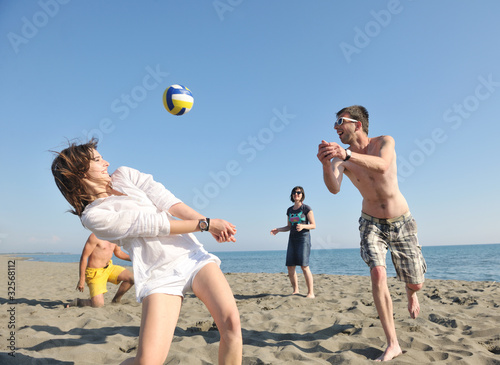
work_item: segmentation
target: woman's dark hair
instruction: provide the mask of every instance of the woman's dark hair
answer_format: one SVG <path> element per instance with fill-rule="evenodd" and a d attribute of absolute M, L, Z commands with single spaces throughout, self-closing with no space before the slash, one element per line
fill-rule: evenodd
<path fill-rule="evenodd" d="M 292 190 L 290 195 L 290 199 L 292 202 L 296 202 L 295 201 L 293 198 L 293 194 L 296 190 L 300 190 L 302 192 L 301 197 L 301 202 L 303 202 L 305 198 L 305 194 L 304 189 L 300 186 L 295 186 Z"/>
<path fill-rule="evenodd" d="M 81 215 L 86 206 L 94 199 L 87 191 L 83 179 L 90 166 L 90 162 L 94 157 L 93 150 L 97 149 L 98 139 L 92 138 L 88 143 L 82 144 L 70 143 L 70 146 L 60 152 L 53 151 L 56 155 L 52 163 L 51 169 L 57 186 L 65 198 L 73 208 L 70 212 L 81 217 Z"/>

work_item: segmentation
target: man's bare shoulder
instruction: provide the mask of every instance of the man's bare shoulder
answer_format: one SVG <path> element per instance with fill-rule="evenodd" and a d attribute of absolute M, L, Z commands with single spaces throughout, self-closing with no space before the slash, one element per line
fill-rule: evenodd
<path fill-rule="evenodd" d="M 382 135 L 380 136 L 371 138 L 371 142 L 377 143 L 381 143 L 394 142 L 394 138 L 392 136 L 388 135 Z"/>
<path fill-rule="evenodd" d="M 369 154 L 373 154 L 377 155 L 382 149 L 388 150 L 386 149 L 394 149 L 395 145 L 395 141 L 394 141 L 393 137 L 392 137 L 388 135 L 382 135 L 380 136 L 371 138 L 367 152 Z"/>

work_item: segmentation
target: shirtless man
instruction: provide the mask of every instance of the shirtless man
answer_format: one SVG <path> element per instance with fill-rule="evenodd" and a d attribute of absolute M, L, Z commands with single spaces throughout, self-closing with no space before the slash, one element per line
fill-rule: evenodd
<path fill-rule="evenodd" d="M 350 106 L 337 112 L 337 120 L 334 127 L 342 143 L 350 146 L 347 150 L 336 143 L 323 141 L 319 146 L 317 156 L 323 166 L 323 174 L 325 185 L 331 193 L 336 194 L 340 191 L 343 175 L 347 176 L 363 196 L 361 218 L 359 219 L 361 239 L 361 256 L 370 268 L 373 296 L 379 317 L 389 345 L 377 361 L 388 361 L 403 353 L 397 339 L 393 315 L 393 303 L 388 289 L 385 259 L 388 247 L 390 248 L 398 278 L 405 282 L 408 301 L 408 309 L 412 318 L 417 318 L 420 308 L 416 292 L 422 288 L 426 266 L 417 238 L 417 226 L 409 211 L 408 205 L 398 186 L 395 146 L 395 141 L 391 136 L 368 137 L 368 112 L 363 106 Z"/>
<path fill-rule="evenodd" d="M 104 306 L 104 293 L 107 292 L 106 285 L 108 281 L 117 284 L 121 282 L 117 292 L 112 300 L 112 303 L 119 303 L 122 297 L 134 284 L 133 274 L 129 270 L 117 265 L 113 265 L 111 259 L 114 253 L 117 258 L 130 261 L 129 255 L 123 252 L 118 245 L 99 239 L 92 233 L 89 237 L 84 247 L 80 260 L 80 276 L 76 289 L 83 293 L 86 281 L 89 287 L 91 299 L 76 299 L 68 306 L 77 306 L 81 307 L 85 306 L 100 307 Z"/>

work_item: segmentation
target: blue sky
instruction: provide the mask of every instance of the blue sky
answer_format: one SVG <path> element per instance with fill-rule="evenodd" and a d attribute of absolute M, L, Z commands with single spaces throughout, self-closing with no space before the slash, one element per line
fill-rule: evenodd
<path fill-rule="evenodd" d="M 500 51 L 498 44 L 500 3 L 495 1 L 272 1 L 130 1 L 82 2 L 63 0 L 0 2 L 0 103 L 2 130 L 0 137 L 2 179 L 0 183 L 0 252 L 79 252 L 88 235 L 55 186 L 49 169 L 53 156 L 49 151 L 63 149 L 69 140 L 100 137 L 99 152 L 111 163 L 110 172 L 123 164 L 151 174 L 185 202 L 209 217 L 228 219 L 238 227 L 236 244 L 217 244 L 209 235 L 196 234 L 210 251 L 286 249 L 287 234 L 269 235 L 272 228 L 285 225 L 290 191 L 295 185 L 303 186 L 318 223 L 312 234 L 313 248 L 355 248 L 360 244 L 357 224 L 362 197 L 346 178 L 339 195 L 331 195 L 323 184 L 321 165 L 315 156 L 321 139 L 339 142 L 333 128 L 335 113 L 344 106 L 363 104 L 370 113 L 370 136 L 385 134 L 395 137 L 401 188 L 418 223 L 421 245 L 500 243 L 498 220 L 500 165 L 498 155 L 500 80 Z M 169 85 L 178 83 L 191 88 L 195 100 L 193 110 L 183 117 L 169 115 L 162 105 L 162 94 Z"/>

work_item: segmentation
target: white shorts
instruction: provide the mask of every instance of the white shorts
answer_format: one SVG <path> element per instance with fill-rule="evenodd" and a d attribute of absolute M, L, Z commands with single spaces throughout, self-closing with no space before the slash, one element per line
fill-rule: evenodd
<path fill-rule="evenodd" d="M 202 268 L 209 263 L 213 262 L 220 266 L 221 261 L 218 257 L 203 250 L 199 250 L 191 255 L 176 261 L 175 267 L 172 271 L 172 274 L 162 280 L 163 281 L 162 285 L 147 292 L 141 300 L 141 301 L 146 297 L 152 294 L 160 293 L 179 296 L 183 297 L 188 291 L 192 291 L 192 284 L 195 277 Z"/>

